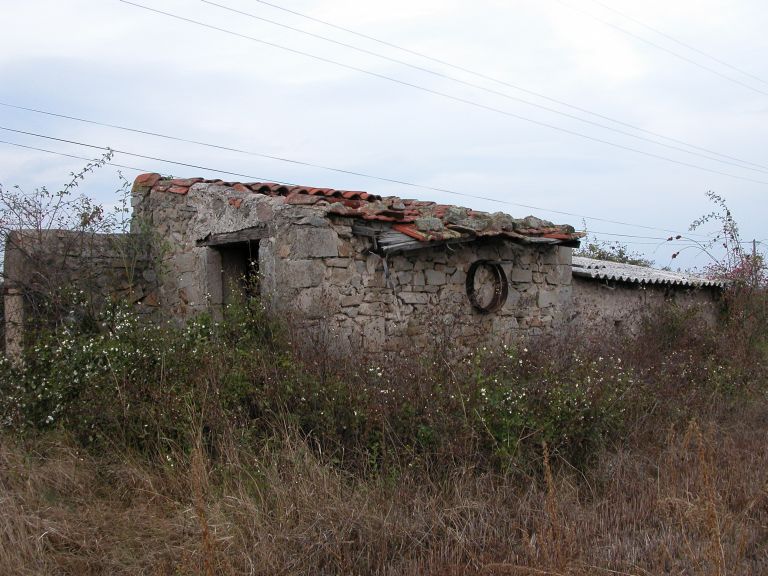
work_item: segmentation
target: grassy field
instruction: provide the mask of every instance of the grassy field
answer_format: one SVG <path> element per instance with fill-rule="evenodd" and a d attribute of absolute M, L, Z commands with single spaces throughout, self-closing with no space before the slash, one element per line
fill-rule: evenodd
<path fill-rule="evenodd" d="M 566 335 L 478 353 L 459 362 L 445 362 L 445 348 L 426 359 L 345 366 L 291 352 L 289 333 L 245 312 L 219 325 L 204 321 L 184 329 L 148 327 L 122 312 L 97 331 L 58 330 L 36 341 L 23 368 L 3 364 L 1 385 L 7 390 L 0 444 L 0 573 L 11 575 L 97 574 L 308 575 L 326 574 L 541 575 L 768 575 L 768 396 L 764 304 L 713 329 L 681 311 L 653 319 L 639 335 L 622 339 Z"/>

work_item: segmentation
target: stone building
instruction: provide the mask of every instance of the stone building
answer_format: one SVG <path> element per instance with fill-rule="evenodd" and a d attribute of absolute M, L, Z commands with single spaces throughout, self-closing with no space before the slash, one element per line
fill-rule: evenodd
<path fill-rule="evenodd" d="M 9 354 L 19 354 L 26 315 L 31 315 L 29 291 L 41 293 L 55 286 L 88 287 L 95 305 L 107 298 L 118 298 L 149 314 L 185 320 L 205 311 L 220 318 L 224 305 L 256 295 L 265 306 L 297 328 L 295 334 L 314 346 L 328 346 L 342 355 L 411 351 L 448 342 L 453 349 L 502 344 L 568 324 L 578 328 L 635 328 L 650 310 L 671 303 L 700 307 L 714 320 L 722 285 L 686 275 L 571 256 L 582 235 L 569 226 L 553 224 L 531 216 L 519 220 L 502 213 L 484 213 L 460 207 L 359 192 L 259 183 L 237 183 L 200 179 L 169 179 L 146 173 L 135 180 L 132 195 L 134 218 L 130 235 L 85 235 L 67 231 L 15 232 L 7 240 L 5 262 L 5 344 Z"/>
<path fill-rule="evenodd" d="M 711 280 L 689 274 L 583 257 L 572 257 L 573 276 L 571 309 L 568 317 L 569 323 L 598 330 L 613 329 L 631 332 L 637 330 L 648 315 L 664 306 L 672 306 L 697 312 L 709 323 L 714 324 L 721 309 L 721 293 L 725 286 L 723 281 Z"/>
<path fill-rule="evenodd" d="M 156 173 L 137 177 L 133 190 L 134 216 L 165 240 L 157 294 L 148 296 L 173 315 L 183 319 L 207 309 L 215 313 L 246 290 L 257 291 L 269 309 L 311 329 L 303 332 L 311 337 L 331 339 L 336 350 L 370 353 L 414 349 L 443 337 L 467 346 L 504 342 L 563 322 L 571 299 L 571 251 L 581 235 L 568 226 L 557 226 L 533 217 L 517 219 L 502 213 L 489 214 L 459 207 L 356 192 L 259 183 L 244 184 L 200 179 L 164 179 Z M 252 279 L 244 289 L 242 279 Z"/>

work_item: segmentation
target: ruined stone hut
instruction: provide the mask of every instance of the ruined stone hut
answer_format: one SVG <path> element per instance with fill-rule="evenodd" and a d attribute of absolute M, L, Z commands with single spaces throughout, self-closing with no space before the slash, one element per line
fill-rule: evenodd
<path fill-rule="evenodd" d="M 301 187 L 270 183 L 238 183 L 199 179 L 170 179 L 146 173 L 135 180 L 132 195 L 134 218 L 130 235 L 85 234 L 61 230 L 13 232 L 6 241 L 4 275 L 5 351 L 12 356 L 20 354 L 25 324 L 37 314 L 31 294 L 44 294 L 62 286 L 90 289 L 94 311 L 106 299 L 126 300 L 147 314 L 184 320 L 204 312 L 220 317 L 225 305 L 256 296 L 272 312 L 288 320 L 310 345 L 327 347 L 341 355 L 412 351 L 443 342 L 464 349 L 508 343 L 525 336 L 569 325 L 581 332 L 608 329 L 635 330 L 652 311 L 670 304 L 700 310 L 714 323 L 720 311 L 719 296 L 724 284 L 685 274 L 571 256 L 582 235 L 567 225 L 556 225 L 531 216 L 520 219 L 501 213 L 486 213 L 450 205 L 374 195 L 365 192 Z"/>
<path fill-rule="evenodd" d="M 218 315 L 222 306 L 240 297 L 246 291 L 257 292 L 267 307 L 308 328 L 306 335 L 330 340 L 336 350 L 372 353 L 416 349 L 442 338 L 473 347 L 487 343 L 499 344 L 564 322 L 571 299 L 571 249 L 582 235 L 569 226 L 560 226 L 530 216 L 519 220 L 506 214 L 479 212 L 455 206 L 349 191 L 265 183 L 238 183 L 199 179 L 166 179 L 157 174 L 140 175 L 133 186 L 133 205 L 136 222 L 147 226 L 166 242 L 157 287 L 142 296 L 142 300 L 183 319 L 206 310 Z"/>

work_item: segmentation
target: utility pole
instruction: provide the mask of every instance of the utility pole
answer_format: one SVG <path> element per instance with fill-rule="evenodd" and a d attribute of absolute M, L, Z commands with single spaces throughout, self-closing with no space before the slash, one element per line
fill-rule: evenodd
<path fill-rule="evenodd" d="M 753 239 L 752 246 L 752 264 L 751 262 L 753 280 L 752 285 L 753 283 L 753 288 L 757 288 L 758 278 L 757 254 L 756 251 L 756 241 L 757 240 Z"/>

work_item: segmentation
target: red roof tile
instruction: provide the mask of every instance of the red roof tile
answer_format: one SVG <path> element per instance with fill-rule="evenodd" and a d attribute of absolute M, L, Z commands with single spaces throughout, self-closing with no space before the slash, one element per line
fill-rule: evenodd
<path fill-rule="evenodd" d="M 198 178 L 184 179 L 166 179 L 157 174 L 142 174 L 135 179 L 134 188 L 147 188 L 154 192 L 169 192 L 177 194 L 186 194 L 191 186 L 198 184 L 207 184 L 228 187 L 240 193 L 253 193 L 285 197 L 288 204 L 311 205 L 323 202 L 333 204 L 332 214 L 372 221 L 393 222 L 393 229 L 419 241 L 435 241 L 462 238 L 470 239 L 476 236 L 502 236 L 523 241 L 527 238 L 539 238 L 559 243 L 576 241 L 585 235 L 566 225 L 556 225 L 531 216 L 523 219 L 516 219 L 506 214 L 480 212 L 456 206 L 396 197 L 383 197 L 362 191 L 350 191 L 259 182 L 239 183 Z M 237 205 L 231 198 L 229 204 Z"/>

